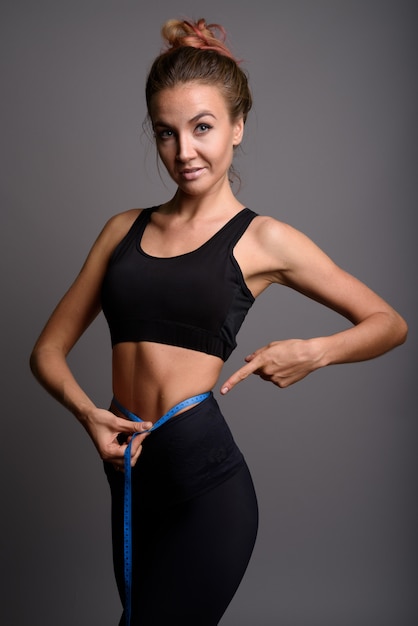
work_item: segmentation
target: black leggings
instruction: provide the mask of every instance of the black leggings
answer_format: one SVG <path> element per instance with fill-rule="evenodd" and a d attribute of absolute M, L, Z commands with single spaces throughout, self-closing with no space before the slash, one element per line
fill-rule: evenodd
<path fill-rule="evenodd" d="M 210 399 L 176 417 L 149 436 L 144 443 L 142 453 L 133 473 L 133 541 L 132 560 L 133 564 L 131 626 L 216 626 L 234 595 L 245 572 L 255 543 L 258 521 L 258 509 L 252 480 L 247 467 L 212 396 Z M 112 520 L 114 568 L 121 599 L 124 603 L 123 546 L 123 474 L 115 471 L 109 463 L 105 465 L 112 493 Z M 124 626 L 123 614 L 119 625 Z"/>

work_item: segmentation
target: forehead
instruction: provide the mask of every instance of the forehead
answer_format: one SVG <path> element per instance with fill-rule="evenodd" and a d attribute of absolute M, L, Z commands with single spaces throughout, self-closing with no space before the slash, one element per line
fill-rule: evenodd
<path fill-rule="evenodd" d="M 186 119 L 191 119 L 197 114 L 203 111 L 211 112 L 216 117 L 220 117 L 228 114 L 225 99 L 219 87 L 212 85 L 206 85 L 192 82 L 190 83 L 182 84 L 162 90 L 153 96 L 150 113 L 153 121 L 159 120 L 160 118 L 166 121 L 175 117 L 180 117 Z"/>

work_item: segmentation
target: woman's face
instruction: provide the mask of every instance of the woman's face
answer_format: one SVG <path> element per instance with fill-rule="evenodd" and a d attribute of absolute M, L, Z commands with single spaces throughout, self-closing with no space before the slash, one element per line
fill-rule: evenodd
<path fill-rule="evenodd" d="M 155 95 L 152 102 L 151 115 L 159 155 L 171 177 L 181 190 L 190 195 L 208 194 L 220 189 L 225 184 L 229 185 L 228 172 L 233 156 L 233 148 L 241 142 L 244 124 L 242 119 L 232 122 L 222 93 L 216 86 L 204 85 L 197 83 L 187 83 L 160 91 Z"/>

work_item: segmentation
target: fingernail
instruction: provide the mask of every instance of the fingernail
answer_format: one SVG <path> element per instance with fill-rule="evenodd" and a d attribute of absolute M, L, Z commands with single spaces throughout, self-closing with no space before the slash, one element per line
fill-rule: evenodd
<path fill-rule="evenodd" d="M 225 388 L 224 386 L 221 390 L 221 393 L 225 395 L 229 390 L 229 388 L 225 386 Z"/>

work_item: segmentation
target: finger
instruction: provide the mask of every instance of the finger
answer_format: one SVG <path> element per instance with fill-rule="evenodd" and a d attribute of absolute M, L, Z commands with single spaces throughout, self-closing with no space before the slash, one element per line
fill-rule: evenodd
<path fill-rule="evenodd" d="M 117 418 L 117 428 L 119 432 L 130 433 L 136 433 L 136 432 L 140 433 L 148 430 L 152 428 L 153 424 L 149 421 L 145 422 L 146 421 L 135 422 L 128 420 L 124 418 Z"/>
<path fill-rule="evenodd" d="M 113 455 L 112 464 L 116 472 L 124 472 L 125 466 L 125 461 L 124 452 L 126 451 L 127 445 L 119 447 L 119 451 L 114 453 Z"/>
<path fill-rule="evenodd" d="M 138 450 L 142 447 L 142 444 L 146 437 L 148 437 L 149 433 L 150 432 L 148 432 L 141 434 L 135 433 L 132 439 L 131 448 L 131 458 L 132 458 L 136 455 Z"/>
<path fill-rule="evenodd" d="M 131 465 L 132 467 L 136 464 L 138 459 L 142 452 L 142 443 L 141 441 L 140 445 L 136 446 L 135 450 L 132 445 Z M 133 441 L 135 442 L 138 438 L 137 438 Z"/>
<path fill-rule="evenodd" d="M 248 363 L 249 362 L 250 362 L 257 356 L 262 353 L 265 349 L 264 347 L 258 349 L 252 353 L 246 356 L 244 360 Z"/>
<path fill-rule="evenodd" d="M 142 442 L 148 435 L 148 433 L 141 434 L 133 433 L 133 435 L 127 443 L 118 446 L 118 449 L 114 451 L 112 463 L 115 470 L 124 472 L 125 466 L 127 450 L 129 449 L 130 461 L 131 468 L 134 466 L 142 450 Z"/>
<path fill-rule="evenodd" d="M 115 441 L 111 444 L 112 453 L 108 449 L 108 455 L 113 457 L 112 464 L 116 471 L 124 471 L 124 457 L 129 444 L 130 446 L 130 451 L 131 467 L 135 464 L 138 457 L 141 451 L 143 441 L 151 431 L 153 424 L 152 422 L 135 422 L 121 418 L 117 418 L 116 430 L 122 435 L 120 437 L 116 437 Z"/>
<path fill-rule="evenodd" d="M 249 375 L 254 373 L 260 366 L 259 358 L 256 355 L 249 363 L 238 370 L 228 378 L 228 380 L 222 385 L 221 390 L 221 394 L 224 395 L 230 391 L 236 385 L 241 382 L 245 380 Z"/>

